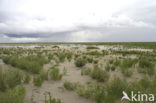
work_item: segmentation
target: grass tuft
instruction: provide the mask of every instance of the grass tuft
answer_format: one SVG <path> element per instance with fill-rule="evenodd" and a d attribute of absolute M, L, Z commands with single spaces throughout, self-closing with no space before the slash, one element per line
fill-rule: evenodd
<path fill-rule="evenodd" d="M 87 63 L 86 59 L 82 58 L 77 58 L 79 59 L 76 59 L 75 63 L 76 67 L 82 67 Z"/>
<path fill-rule="evenodd" d="M 59 68 L 55 67 L 53 68 L 52 69 L 50 73 L 50 75 L 51 79 L 56 80 L 61 80 L 63 75 L 61 74 L 60 73 Z"/>
<path fill-rule="evenodd" d="M 40 87 L 42 85 L 43 81 L 41 77 L 42 76 L 36 76 L 38 77 L 34 77 L 33 81 L 34 85 Z"/>

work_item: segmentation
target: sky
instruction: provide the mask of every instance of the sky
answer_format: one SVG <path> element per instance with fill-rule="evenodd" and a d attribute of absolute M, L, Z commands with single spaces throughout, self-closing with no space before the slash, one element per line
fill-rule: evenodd
<path fill-rule="evenodd" d="M 137 42 L 156 41 L 156 0 L 0 0 L 0 43 L 9 42 L 131 42 L 135 41 Z"/>

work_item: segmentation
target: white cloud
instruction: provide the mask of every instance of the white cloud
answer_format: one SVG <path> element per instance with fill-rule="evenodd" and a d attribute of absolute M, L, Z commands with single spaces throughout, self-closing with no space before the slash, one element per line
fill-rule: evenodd
<path fill-rule="evenodd" d="M 40 40 L 40 38 L 29 38 L 23 37 L 25 38 L 13 38 L 10 40 L 17 42 L 35 42 L 36 40 L 36 42 Z"/>
<path fill-rule="evenodd" d="M 74 32 L 70 34 L 70 36 L 69 41 L 76 42 L 82 42 L 95 41 L 99 38 L 103 37 L 102 33 L 98 32 L 99 31 L 87 30 L 81 30 L 83 31 Z M 107 36 L 106 34 L 105 36 Z"/>

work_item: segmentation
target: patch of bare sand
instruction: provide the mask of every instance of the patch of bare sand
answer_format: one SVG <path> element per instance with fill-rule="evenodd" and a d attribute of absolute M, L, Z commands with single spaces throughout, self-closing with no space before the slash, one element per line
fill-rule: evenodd
<path fill-rule="evenodd" d="M 67 71 L 67 74 L 64 76 L 62 81 L 79 82 L 83 84 L 85 84 L 87 81 L 92 80 L 90 77 L 86 76 L 81 76 L 81 70 L 82 68 L 75 67 L 74 62 L 74 60 L 73 60 L 70 62 L 67 61 L 61 64 L 60 65 L 60 70 L 63 71 L 64 67 Z"/>
<path fill-rule="evenodd" d="M 0 59 L 0 64 L 3 65 L 4 63 L 2 59 Z"/>

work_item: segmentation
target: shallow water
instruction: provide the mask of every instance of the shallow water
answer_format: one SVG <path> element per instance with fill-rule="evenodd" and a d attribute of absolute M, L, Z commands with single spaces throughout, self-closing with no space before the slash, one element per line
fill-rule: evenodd
<path fill-rule="evenodd" d="M 59 46 L 57 47 L 67 49 L 74 48 L 75 47 L 84 49 L 90 45 L 81 45 L 67 44 L 52 45 L 54 44 L 50 45 L 0 45 L 0 48 L 19 48 L 32 49 L 38 47 L 53 48 L 55 46 Z M 113 45 L 115 46 L 105 45 L 91 45 L 89 46 L 94 46 L 99 48 L 101 50 L 106 50 L 110 49 L 115 50 L 122 50 L 137 51 L 150 51 L 150 52 L 154 50 L 150 49 L 146 49 L 138 48 L 124 48 L 123 46 L 119 46 Z"/>
<path fill-rule="evenodd" d="M 0 48 L 19 48 L 17 47 L 22 48 L 29 48 L 42 47 L 39 45 L 0 45 Z"/>

